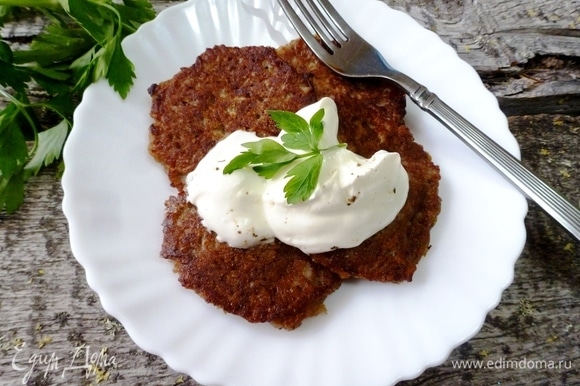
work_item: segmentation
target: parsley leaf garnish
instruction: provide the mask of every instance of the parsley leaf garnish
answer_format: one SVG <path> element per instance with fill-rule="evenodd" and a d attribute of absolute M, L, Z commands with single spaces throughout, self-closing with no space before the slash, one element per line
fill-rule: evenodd
<path fill-rule="evenodd" d="M 29 177 L 36 174 L 45 166 L 51 165 L 60 158 L 64 144 L 72 126 L 73 112 L 85 89 L 92 83 L 104 78 L 123 99 L 128 95 L 135 76 L 133 63 L 125 56 L 121 43 L 126 36 L 136 31 L 139 26 L 155 17 L 155 12 L 148 0 L 0 0 L 0 27 L 6 22 L 16 23 L 38 13 L 46 23 L 39 34 L 25 47 L 13 51 L 9 37 L 0 41 L 0 126 L 0 211 L 13 212 L 20 206 L 24 197 L 24 184 Z M 33 89 L 35 94 L 35 103 L 28 100 L 28 94 Z"/>
<path fill-rule="evenodd" d="M 284 187 L 285 198 L 288 204 L 294 204 L 305 201 L 310 198 L 317 186 L 323 159 L 322 152 L 333 148 L 347 146 L 342 144 L 323 149 L 319 149 L 319 143 L 322 137 L 324 126 L 323 128 L 324 109 L 320 109 L 308 121 L 293 112 L 278 110 L 267 111 L 279 129 L 285 132 L 281 137 L 282 144 L 267 138 L 252 142 L 243 143 L 242 146 L 248 149 L 232 159 L 224 169 L 223 174 L 230 174 L 245 167 L 250 167 L 259 175 L 267 179 L 273 178 L 282 168 L 289 166 L 284 178 L 290 178 Z M 290 150 L 296 150 L 301 152 L 294 152 Z"/>

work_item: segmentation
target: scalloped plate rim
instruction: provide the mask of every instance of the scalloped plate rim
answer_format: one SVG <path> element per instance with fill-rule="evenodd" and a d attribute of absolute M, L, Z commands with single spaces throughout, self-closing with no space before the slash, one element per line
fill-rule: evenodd
<path fill-rule="evenodd" d="M 79 171 L 75 170 L 74 161 L 79 156 L 75 151 L 75 146 L 79 146 L 83 139 L 78 127 L 71 135 L 71 142 L 67 141 L 64 157 L 68 164 L 72 161 L 71 168 L 66 171 L 63 177 L 63 187 L 65 194 L 63 201 L 63 210 L 68 220 L 73 253 L 86 271 L 88 284 L 99 294 L 104 309 L 121 321 L 134 341 L 140 346 L 165 358 L 170 366 L 181 371 L 188 373 L 199 381 L 210 382 L 233 382 L 230 374 L 230 379 L 220 378 L 220 374 L 202 369 L 198 365 L 195 371 L 172 353 L 171 348 L 162 347 L 152 337 L 143 335 L 139 325 L 133 316 L 127 313 L 119 299 L 104 294 L 108 293 L 107 282 L 103 280 L 103 272 L 98 269 L 100 261 L 95 260 L 93 251 L 83 244 L 82 233 L 83 217 L 86 213 L 80 213 L 77 205 L 83 204 L 78 196 L 78 185 Z M 497 189 L 505 189 L 511 200 L 520 205 L 513 209 L 513 222 L 519 225 L 519 233 L 511 246 L 512 250 L 504 265 L 511 266 L 510 272 L 504 272 L 503 282 L 497 284 L 493 295 L 487 299 L 485 309 L 479 309 L 479 319 L 463 337 L 444 348 L 445 354 L 417 365 L 412 369 L 383 381 L 390 382 L 416 377 L 428 367 L 440 364 L 446 359 L 453 348 L 470 338 L 482 327 L 485 315 L 499 303 L 503 290 L 513 281 L 513 266 L 523 247 L 525 239 L 525 230 L 523 223 L 527 208 L 525 200 L 514 195 L 500 183 Z M 136 34 L 126 39 L 123 46 L 142 43 L 138 40 L 179 14 L 193 10 L 201 0 L 192 0 L 163 11 L 156 20 L 143 26 Z M 86 95 L 87 101 L 83 100 L 75 114 L 75 122 L 85 120 L 92 105 L 91 98 L 97 97 L 106 90 L 106 85 L 100 84 L 90 87 Z M 506 142 L 505 146 L 515 154 L 520 151 L 506 126 L 499 131 L 501 139 Z M 385 5 L 380 12 L 391 12 L 390 16 L 411 19 L 408 15 L 392 10 Z M 167 285 L 184 296 L 192 298 L 190 291 L 175 288 L 176 278 L 175 282 Z M 376 1 L 365 1 L 364 7 L 376 6 Z M 440 226 L 436 226 L 436 234 L 443 232 Z M 249 329 L 263 330 L 263 327 L 254 326 Z M 347 7 L 342 0 L 337 6 Z M 211 5 L 219 7 L 214 1 L 210 1 Z M 209 309 L 211 315 L 217 314 Z M 452 61 L 460 60 L 456 56 Z M 108 102 L 116 104 L 114 99 Z M 420 27 L 409 24 L 413 28 Z M 467 64 L 459 64 L 464 68 Z M 489 93 L 484 96 L 489 99 Z"/>

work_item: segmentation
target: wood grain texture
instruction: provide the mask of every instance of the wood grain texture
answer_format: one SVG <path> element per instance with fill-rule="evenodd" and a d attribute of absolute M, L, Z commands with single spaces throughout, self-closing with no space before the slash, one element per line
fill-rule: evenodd
<path fill-rule="evenodd" d="M 61 211 L 62 190 L 55 170 L 47 170 L 29 182 L 25 205 L 12 216 L 0 215 L 0 385 L 109 385 L 198 385 L 194 379 L 171 370 L 162 359 L 137 347 L 120 324 L 104 312 L 97 296 L 88 286 L 83 268 L 76 262 L 69 248 L 67 223 Z M 498 98 L 509 117 L 510 128 L 520 144 L 523 162 L 573 201 L 580 205 L 580 177 L 577 172 L 580 159 L 580 103 L 578 82 L 580 71 L 580 2 L 576 0 L 477 1 L 473 0 L 385 0 L 387 4 L 408 13 L 424 26 L 434 31 L 455 48 L 460 56 L 478 70 L 484 82 Z M 505 290 L 497 307 L 489 313 L 480 332 L 453 351 L 444 363 L 428 370 L 416 379 L 399 383 L 403 386 L 434 385 L 580 385 L 580 245 L 532 203 L 526 219 L 528 238 L 523 252 L 515 267 L 513 283 Z M 23 41 L 38 30 L 39 20 L 35 19 L 23 26 L 10 26 L 0 31 L 3 37 L 11 36 L 14 41 Z M 523 361 L 561 361 L 561 369 L 513 368 L 513 363 Z M 456 369 L 455 360 L 480 360 L 500 368 Z M 86 352 L 99 358 L 99 366 L 63 370 L 70 365 L 82 366 Z M 179 2 L 154 0 L 158 10 Z M 45 361 L 32 369 L 28 360 L 33 358 Z"/>
<path fill-rule="evenodd" d="M 456 50 L 459 56 L 473 66 L 480 74 L 483 80 L 497 97 L 506 115 L 518 115 L 540 113 L 563 114 L 580 114 L 580 1 L 541 1 L 534 0 L 518 1 L 506 0 L 480 1 L 454 0 L 416 1 L 388 0 L 384 2 L 395 8 L 405 11 L 426 28 L 436 33 Z"/>
<path fill-rule="evenodd" d="M 485 72 L 508 68 L 524 63 L 537 56 L 545 55 L 580 56 L 580 46 L 578 42 L 580 35 L 580 0 L 564 1 L 500 0 L 490 1 L 450 0 L 420 1 L 388 0 L 384 2 L 395 8 L 403 10 L 417 20 L 420 24 L 438 34 L 442 39 L 455 48 L 459 55 L 471 64 L 476 70 Z"/>

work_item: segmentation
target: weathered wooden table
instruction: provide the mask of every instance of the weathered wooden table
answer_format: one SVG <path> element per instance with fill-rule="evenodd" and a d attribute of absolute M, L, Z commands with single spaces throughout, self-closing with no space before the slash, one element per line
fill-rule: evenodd
<path fill-rule="evenodd" d="M 142 350 L 134 344 L 120 324 L 104 312 L 95 293 L 87 286 L 84 271 L 71 254 L 66 221 L 61 210 L 62 190 L 55 172 L 50 170 L 29 181 L 25 205 L 13 215 L 0 214 L 0 385 L 57 385 L 113 384 L 128 385 L 197 385 L 194 380 L 169 368 L 163 360 Z M 510 128 L 521 145 L 523 163 L 539 174 L 576 204 L 580 202 L 580 41 L 580 0 L 432 0 L 384 0 L 391 6 L 405 11 L 427 28 L 436 32 L 478 71 L 483 81 L 498 98 L 503 110 L 509 118 Z M 401 385 L 576 385 L 580 384 L 580 245 L 532 203 L 525 221 L 529 239 L 516 265 L 514 283 L 505 291 L 499 305 L 489 314 L 481 331 L 470 340 L 454 350 L 446 362 L 425 372 L 418 378 Z M 98 360 L 98 367 L 62 370 L 69 363 L 88 353 Z M 32 20 L 30 25 L 1 31 L 4 39 L 30 34 L 37 29 Z M 178 2 L 155 0 L 154 4 L 159 11 Z M 482 368 L 456 368 L 459 359 L 474 366 L 483 361 Z M 54 360 L 60 358 L 58 371 Z M 45 361 L 34 366 L 33 360 Z"/>

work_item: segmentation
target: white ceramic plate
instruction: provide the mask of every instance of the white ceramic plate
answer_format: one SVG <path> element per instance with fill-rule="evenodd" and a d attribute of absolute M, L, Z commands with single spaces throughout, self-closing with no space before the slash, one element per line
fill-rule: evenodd
<path fill-rule="evenodd" d="M 419 143 L 423 144 L 441 168 L 442 211 L 432 233 L 432 248 L 419 265 L 412 283 L 395 285 L 355 281 L 346 283 L 326 300 L 328 314 L 308 320 L 296 331 L 279 331 L 267 324 L 251 324 L 205 303 L 192 291 L 182 289 L 170 263 L 159 257 L 165 201 L 173 192 L 162 169 L 147 153 L 150 99 L 146 91 L 150 85 L 172 77 L 182 66 L 190 66 L 201 52 L 215 44 L 279 46 L 296 36 L 275 2 L 268 0 L 193 0 L 168 9 L 124 42 L 124 48 L 136 67 L 137 81 L 126 100 L 121 100 L 104 81 L 89 87 L 75 115 L 75 126 L 65 148 L 64 209 L 70 225 L 71 244 L 74 255 L 86 270 L 89 285 L 97 292 L 106 311 L 121 321 L 134 341 L 145 350 L 162 356 L 173 369 L 192 375 L 200 383 L 215 385 L 386 385 L 418 376 L 425 368 L 443 363 L 452 349 L 474 335 L 482 325 L 486 314 L 498 304 L 502 291 L 512 282 L 514 263 L 520 254 L 525 240 L 524 216 L 527 210 L 526 200 L 479 158 L 429 116 L 409 104 L 407 121 Z M 335 0 L 336 7 L 359 33 L 380 49 L 389 62 L 426 85 L 515 155 L 520 152 L 494 97 L 485 89 L 474 70 L 458 58 L 453 50 L 406 15 L 373 0 Z"/>

